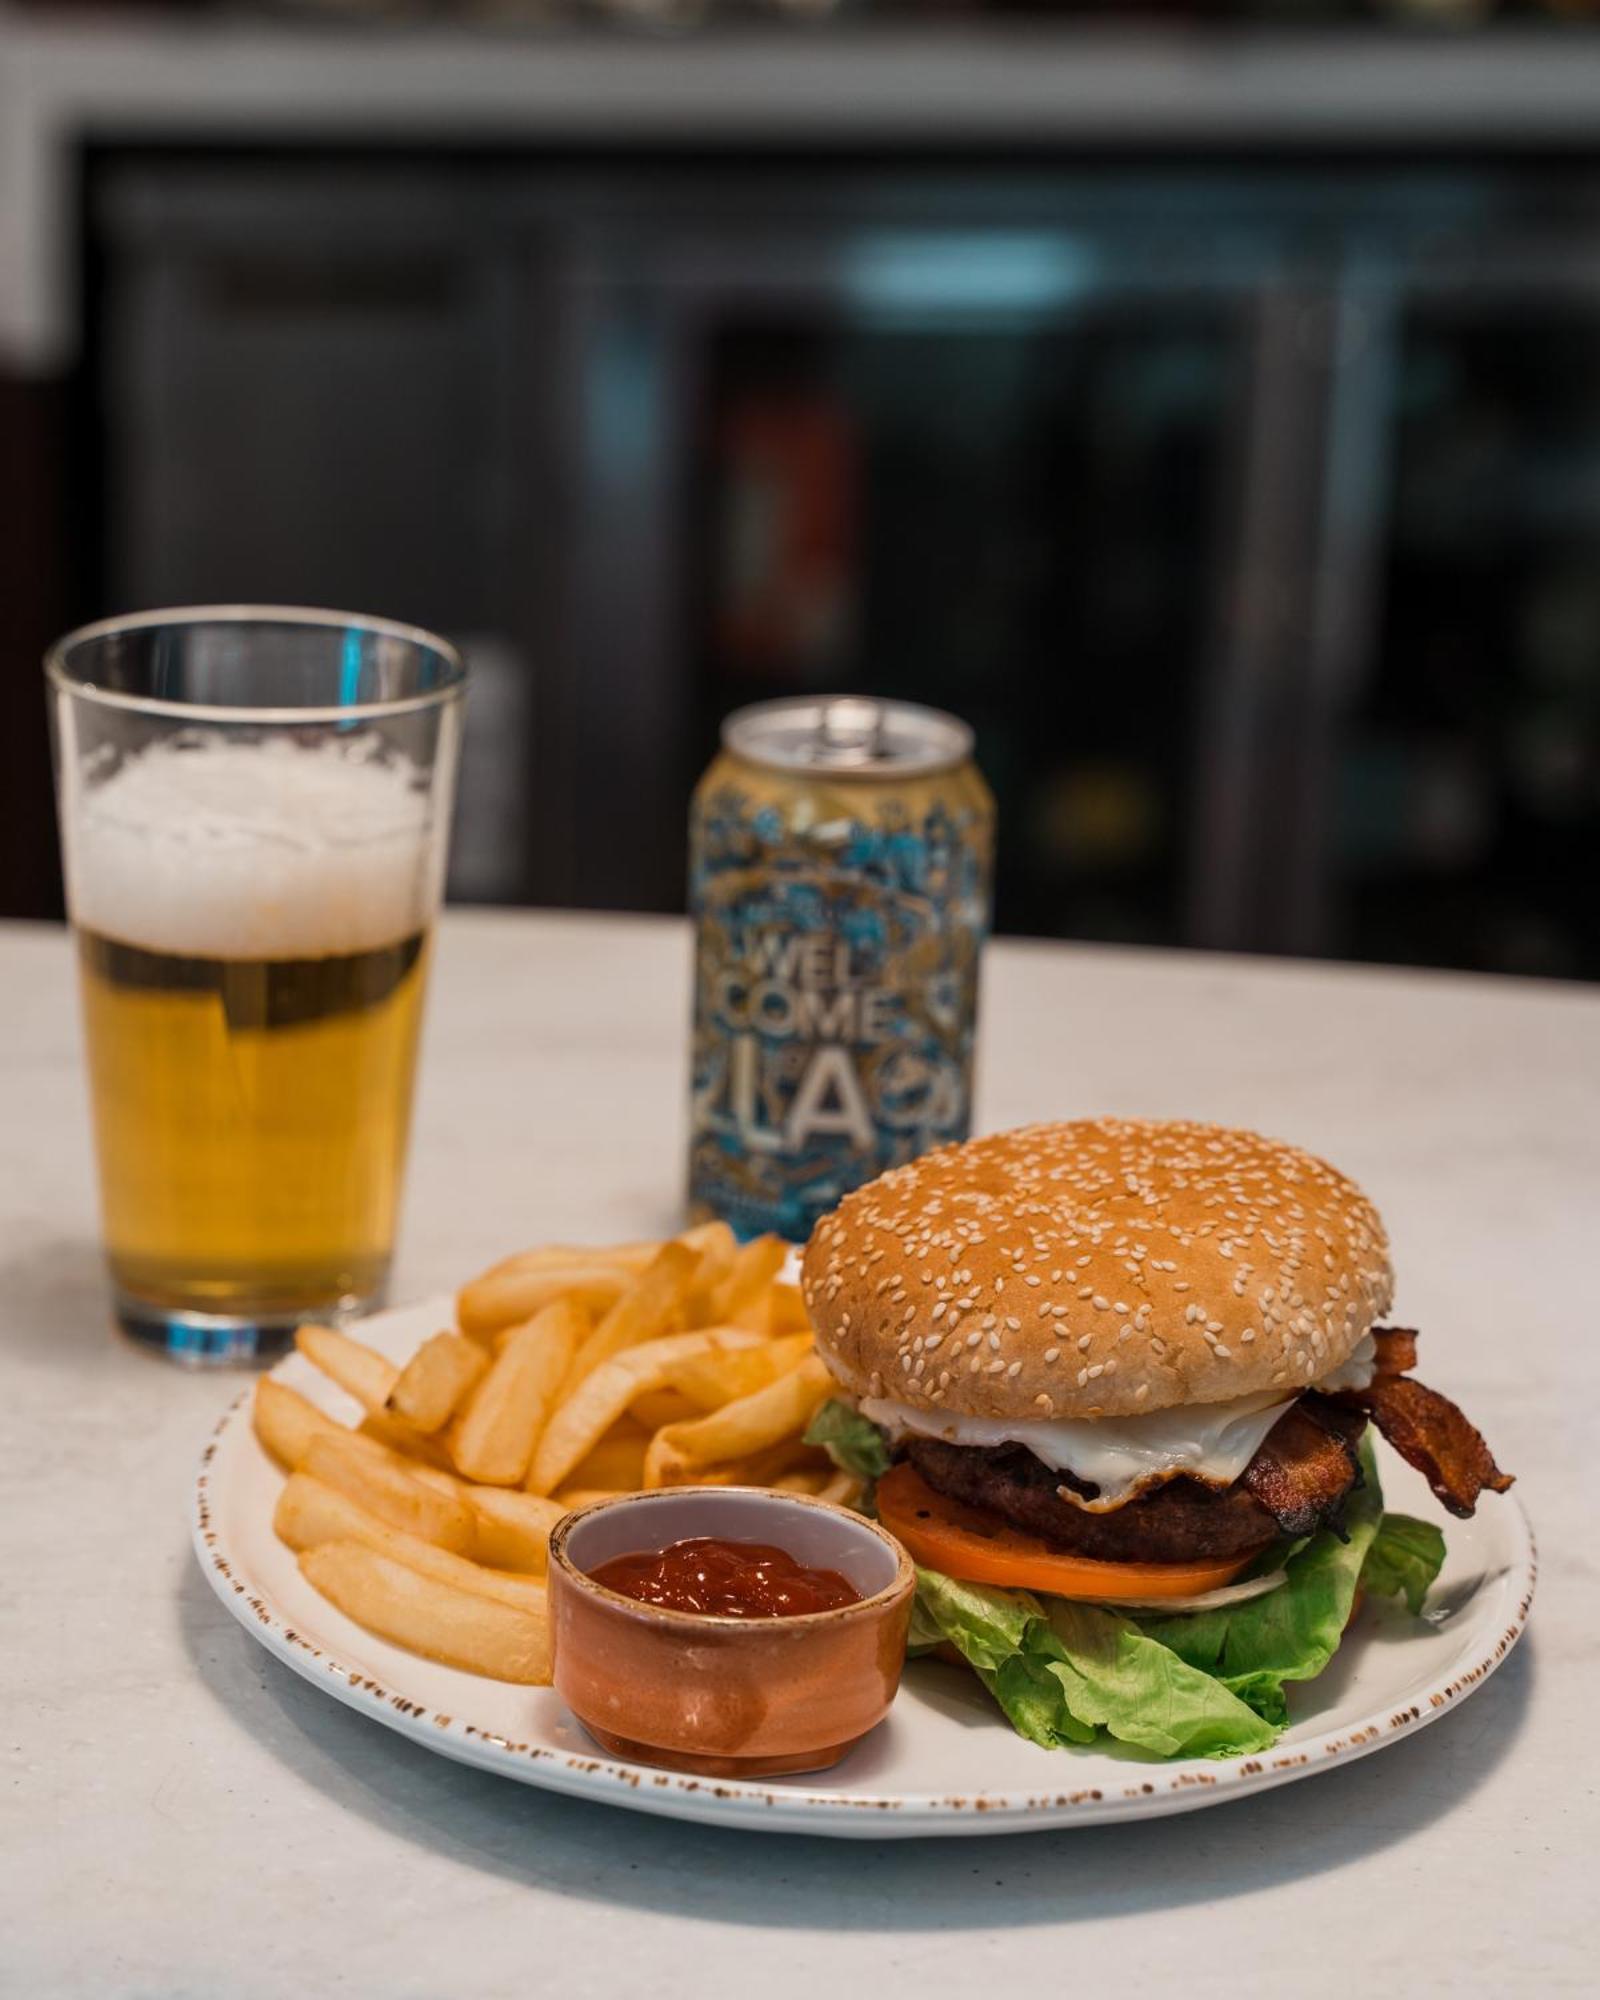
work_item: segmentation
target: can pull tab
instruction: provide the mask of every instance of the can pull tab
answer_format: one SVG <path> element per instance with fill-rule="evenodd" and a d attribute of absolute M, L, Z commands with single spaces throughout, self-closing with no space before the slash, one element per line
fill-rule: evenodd
<path fill-rule="evenodd" d="M 815 763 L 833 769 L 872 765 L 882 761 L 886 752 L 886 713 L 882 702 L 865 698 L 843 697 L 826 702 L 822 707 L 816 734 Z"/>

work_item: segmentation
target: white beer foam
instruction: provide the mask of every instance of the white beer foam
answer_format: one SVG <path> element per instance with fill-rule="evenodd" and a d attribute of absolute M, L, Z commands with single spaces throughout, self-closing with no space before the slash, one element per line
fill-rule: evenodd
<path fill-rule="evenodd" d="M 99 786 L 79 781 L 67 828 L 69 896 L 73 918 L 81 926 L 135 946 L 182 955 L 227 958 L 311 958 L 390 946 L 426 926 L 434 907 L 429 799 L 416 768 L 405 761 L 375 762 L 369 745 L 328 740 L 308 747 L 277 739 L 249 744 L 174 739 L 133 756 Z"/>

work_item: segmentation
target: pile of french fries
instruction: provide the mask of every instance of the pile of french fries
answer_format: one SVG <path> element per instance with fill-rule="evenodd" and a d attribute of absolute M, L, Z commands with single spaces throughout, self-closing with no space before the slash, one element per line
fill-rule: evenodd
<path fill-rule="evenodd" d="M 568 1509 L 609 1494 L 681 1484 L 759 1484 L 854 1503 L 857 1485 L 803 1438 L 811 1417 L 830 1392 L 797 1287 L 779 1279 L 787 1246 L 768 1236 L 740 1246 L 727 1225 L 713 1222 L 668 1240 L 598 1248 L 543 1247 L 507 1259 L 464 1286 L 456 1301 L 456 1326 L 428 1338 L 402 1367 L 342 1332 L 308 1325 L 298 1332 L 298 1350 L 363 1409 L 358 1424 L 348 1427 L 272 1376 L 258 1382 L 253 1411 L 256 1435 L 287 1472 L 273 1522 L 311 1584 L 357 1623 L 441 1663 L 528 1685 L 549 1680 L 549 1635 L 544 1582 L 551 1528 Z"/>

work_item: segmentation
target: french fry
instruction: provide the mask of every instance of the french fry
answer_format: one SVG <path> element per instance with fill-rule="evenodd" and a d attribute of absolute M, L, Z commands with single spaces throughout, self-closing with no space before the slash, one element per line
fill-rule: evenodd
<path fill-rule="evenodd" d="M 463 1484 L 450 1469 L 436 1440 L 422 1435 L 394 1419 L 367 1417 L 352 1431 L 340 1428 L 332 1434 L 338 1442 L 355 1445 L 358 1452 L 365 1452 L 368 1463 L 384 1465 L 448 1496 L 455 1497 Z"/>
<path fill-rule="evenodd" d="M 760 1332 L 770 1338 L 777 1338 L 800 1332 L 810 1335 L 810 1324 L 798 1287 L 784 1283 L 772 1283 L 755 1292 L 729 1314 L 730 1323 Z"/>
<path fill-rule="evenodd" d="M 401 1371 L 386 1401 L 386 1413 L 403 1419 L 425 1434 L 442 1430 L 468 1391 L 475 1385 L 489 1364 L 481 1346 L 455 1332 L 440 1332 L 422 1344 Z"/>
<path fill-rule="evenodd" d="M 343 1493 L 392 1526 L 463 1555 L 473 1551 L 475 1542 L 474 1517 L 460 1496 L 445 1494 L 401 1467 L 394 1454 L 370 1440 L 347 1433 L 341 1436 L 314 1436 L 300 1469 Z"/>
<path fill-rule="evenodd" d="M 719 1222 L 708 1225 L 708 1238 L 699 1255 L 699 1260 L 685 1300 L 686 1319 L 690 1328 L 698 1328 L 711 1323 L 714 1302 L 733 1265 L 738 1249 L 738 1243 L 733 1231 L 726 1223 Z"/>
<path fill-rule="evenodd" d="M 315 1325 L 302 1325 L 296 1332 L 296 1349 L 369 1412 L 382 1412 L 399 1373 L 384 1356 L 332 1328 Z"/>
<path fill-rule="evenodd" d="M 724 1225 L 718 1221 L 712 1220 L 694 1225 L 678 1233 L 675 1240 L 698 1254 L 719 1238 Z"/>
<path fill-rule="evenodd" d="M 797 1284 L 780 1281 L 775 1283 L 768 1289 L 768 1325 L 765 1330 L 773 1337 L 802 1333 L 809 1337 L 813 1330 L 800 1288 Z"/>
<path fill-rule="evenodd" d="M 662 1248 L 649 1267 L 615 1303 L 578 1349 L 561 1390 L 565 1400 L 585 1377 L 628 1348 L 665 1336 L 672 1329 L 696 1270 L 699 1252 L 681 1242 L 668 1242 Z"/>
<path fill-rule="evenodd" d="M 814 1355 L 802 1361 L 799 1366 L 766 1387 L 689 1423 L 670 1426 L 658 1432 L 645 1456 L 644 1483 L 647 1488 L 693 1481 L 698 1472 L 737 1459 L 745 1459 L 787 1440 L 799 1438 L 815 1411 L 831 1392 L 831 1379 L 819 1358 Z"/>
<path fill-rule="evenodd" d="M 448 1472 L 451 1464 L 443 1443 L 438 1438 L 423 1433 L 405 1419 L 382 1412 L 368 1412 L 356 1427 L 356 1434 L 374 1442 L 404 1459 L 416 1462 L 416 1470 L 425 1466 Z"/>
<path fill-rule="evenodd" d="M 428 1461 L 395 1453 L 401 1468 L 417 1481 L 446 1496 L 466 1498 L 473 1491 L 488 1491 L 493 1489 L 475 1489 L 446 1467 Z"/>
<path fill-rule="evenodd" d="M 633 1491 L 642 1487 L 644 1462 L 650 1437 L 643 1433 L 618 1436 L 615 1430 L 604 1438 L 573 1468 L 567 1483 L 571 1487 L 617 1491 Z"/>
<path fill-rule="evenodd" d="M 423 1575 L 361 1543 L 347 1540 L 323 1543 L 301 1553 L 300 1569 L 310 1583 L 349 1617 L 378 1635 L 445 1664 L 525 1686 L 549 1682 L 549 1629 L 547 1617 Z"/>
<path fill-rule="evenodd" d="M 355 1540 L 388 1555 L 418 1573 L 542 1615 L 546 1610 L 545 1586 L 528 1576 L 510 1574 L 480 1565 L 391 1526 L 341 1492 L 304 1473 L 294 1473 L 285 1484 L 275 1511 L 273 1525 L 278 1537 L 297 1552 L 332 1541 Z"/>
<path fill-rule="evenodd" d="M 788 1254 L 788 1245 L 775 1236 L 765 1235 L 753 1239 L 739 1250 L 727 1275 L 718 1290 L 714 1303 L 713 1317 L 721 1324 L 733 1320 L 740 1310 L 753 1302 L 774 1281 Z"/>
<path fill-rule="evenodd" d="M 581 1308 L 568 1297 L 552 1302 L 508 1340 L 470 1396 L 448 1442 L 457 1470 L 476 1483 L 511 1486 L 523 1480 L 553 1399 L 564 1378 L 588 1323 Z"/>
<path fill-rule="evenodd" d="M 544 1586 L 551 1531 L 565 1510 L 613 1494 L 674 1483 L 751 1484 L 851 1501 L 860 1487 L 802 1440 L 807 1420 L 832 1387 L 815 1354 L 800 1288 L 777 1277 L 790 1250 L 775 1236 L 740 1245 L 725 1222 L 707 1222 L 660 1242 L 530 1248 L 489 1268 L 458 1294 L 459 1329 L 427 1339 L 403 1368 L 332 1327 L 302 1328 L 298 1348 L 364 1411 L 354 1431 L 270 1377 L 257 1386 L 253 1423 L 264 1445 L 289 1471 L 273 1523 L 315 1587 L 368 1629 L 445 1663 L 527 1684 L 548 1678 L 549 1642 Z"/>
<path fill-rule="evenodd" d="M 773 1487 L 784 1476 L 802 1469 L 825 1470 L 827 1461 L 821 1451 L 805 1445 L 801 1437 L 790 1437 L 756 1452 L 738 1456 L 707 1466 L 697 1463 L 677 1469 L 676 1475 L 667 1479 L 664 1484 L 734 1484 L 759 1487 Z"/>
<path fill-rule="evenodd" d="M 551 1532 L 565 1510 L 557 1501 L 512 1489 L 461 1485 L 459 1489 L 471 1508 L 475 1519 L 477 1558 L 505 1570 L 542 1576 L 548 1569 L 548 1546 Z"/>
<path fill-rule="evenodd" d="M 313 1438 L 323 1435 L 348 1436 L 347 1429 L 304 1396 L 270 1376 L 262 1376 L 255 1385 L 252 1408 L 253 1429 L 267 1451 L 291 1471 L 303 1463 Z"/>
<path fill-rule="evenodd" d="M 853 1507 L 859 1502 L 862 1492 L 862 1482 L 853 1475 L 841 1468 L 834 1471 L 830 1479 L 817 1490 L 816 1497 L 841 1505 Z"/>
<path fill-rule="evenodd" d="M 759 1291 L 727 1315 L 727 1323 L 755 1332 L 766 1338 L 772 1337 L 773 1332 L 771 1298 L 771 1286 Z"/>
<path fill-rule="evenodd" d="M 778 1475 L 772 1482 L 774 1489 L 802 1493 L 839 1504 L 852 1505 L 860 1498 L 861 1484 L 851 1473 L 826 1465 L 820 1466 L 806 1465 Z"/>
<path fill-rule="evenodd" d="M 431 1464 L 388 1453 L 397 1470 L 446 1497 L 466 1503 L 473 1521 L 473 1555 L 478 1561 L 508 1571 L 542 1576 L 547 1569 L 549 1535 L 564 1510 L 551 1499 L 507 1488 L 476 1484 Z"/>
<path fill-rule="evenodd" d="M 592 1312 L 605 1313 L 626 1291 L 634 1279 L 627 1267 L 599 1263 L 548 1266 L 523 1271 L 499 1269 L 469 1283 L 457 1296 L 457 1320 L 463 1334 L 488 1342 L 505 1327 L 524 1323 L 557 1299 L 568 1298 Z"/>
<path fill-rule="evenodd" d="M 630 1408 L 630 1414 L 646 1432 L 651 1433 L 670 1424 L 688 1420 L 700 1413 L 699 1406 L 673 1386 L 642 1394 Z"/>
<path fill-rule="evenodd" d="M 792 1335 L 753 1347 L 684 1362 L 673 1375 L 672 1389 L 694 1406 L 693 1414 L 703 1414 L 751 1394 L 798 1366 L 813 1349 L 810 1334 Z"/>
<path fill-rule="evenodd" d="M 504 1327 L 524 1321 L 557 1296 L 571 1295 L 597 1316 L 605 1313 L 624 1292 L 630 1279 L 643 1274 L 665 1246 L 659 1241 L 641 1241 L 607 1246 L 556 1245 L 528 1250 L 501 1261 L 463 1287 L 456 1302 L 461 1331 L 476 1339 L 488 1340 Z M 699 1261 L 708 1249 L 725 1244 L 730 1233 L 724 1223 L 712 1222 L 691 1227 L 674 1240 Z"/>
<path fill-rule="evenodd" d="M 775 1490 L 793 1492 L 814 1496 L 819 1495 L 825 1485 L 829 1484 L 830 1474 L 826 1467 L 805 1466 L 777 1475 L 772 1483 Z"/>
<path fill-rule="evenodd" d="M 535 1493 L 553 1493 L 637 1397 L 667 1384 L 680 1361 L 756 1342 L 760 1337 L 742 1331 L 723 1329 L 669 1335 L 623 1350 L 586 1375 L 553 1412 L 536 1449 L 525 1485 Z"/>

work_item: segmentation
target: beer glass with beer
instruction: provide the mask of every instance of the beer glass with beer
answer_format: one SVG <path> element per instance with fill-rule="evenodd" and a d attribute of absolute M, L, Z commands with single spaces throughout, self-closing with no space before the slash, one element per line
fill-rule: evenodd
<path fill-rule="evenodd" d="M 372 619 L 279 608 L 225 607 L 154 613 L 85 627 L 58 642 L 47 659 L 66 894 L 76 939 L 105 1238 L 117 1318 L 131 1336 L 187 1363 L 268 1357 L 288 1345 L 300 1320 L 355 1315 L 382 1300 L 392 1250 L 432 929 L 440 898 L 461 723 L 464 668 L 452 648 L 425 632 Z"/>

